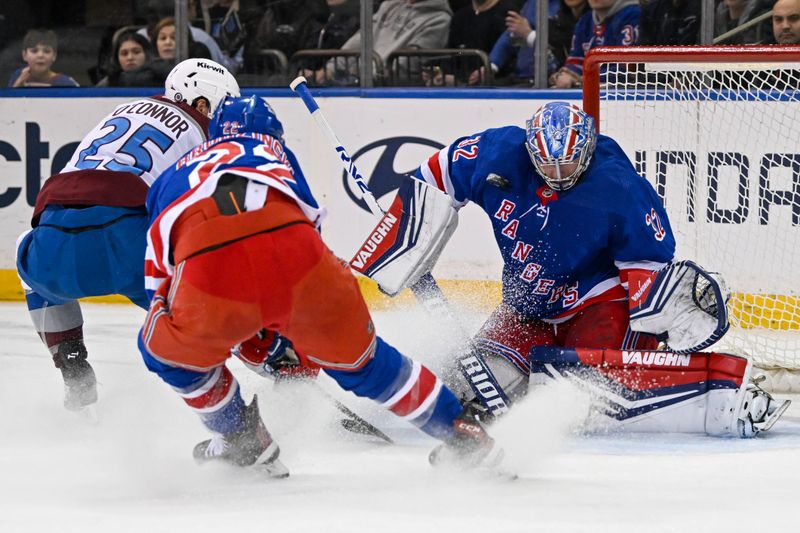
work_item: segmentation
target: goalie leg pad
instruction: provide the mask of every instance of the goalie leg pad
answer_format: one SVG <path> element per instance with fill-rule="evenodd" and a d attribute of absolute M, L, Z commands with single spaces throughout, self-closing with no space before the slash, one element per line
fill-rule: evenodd
<path fill-rule="evenodd" d="M 715 353 L 678 354 L 674 352 L 576 349 L 535 347 L 529 355 L 531 366 L 531 384 L 539 384 L 554 379 L 568 379 L 593 395 L 595 406 L 603 410 L 608 423 L 635 431 L 707 433 L 716 436 L 752 436 L 769 423 L 771 416 L 780 416 L 784 404 L 777 402 L 761 410 L 766 400 L 749 401 L 759 395 L 753 389 L 750 378 L 751 365 L 747 359 L 732 355 Z"/>
<path fill-rule="evenodd" d="M 711 354 L 710 370 L 718 381 L 727 377 L 739 386 L 734 391 L 730 388 L 710 391 L 706 423 L 708 434 L 726 436 L 732 435 L 744 438 L 754 437 L 763 431 L 769 430 L 782 415 L 791 404 L 791 400 L 777 400 L 757 385 L 764 376 L 752 377 L 752 362 L 737 356 L 725 354 Z"/>
<path fill-rule="evenodd" d="M 538 320 L 526 320 L 507 305 L 501 304 L 494 311 L 477 335 L 471 350 L 458 360 L 463 379 L 456 380 L 456 390 L 466 402 L 477 402 L 491 416 L 497 416 L 506 412 L 511 404 L 526 393 L 530 368 L 527 355 L 533 345 L 549 345 L 555 342 L 553 326 Z"/>
<path fill-rule="evenodd" d="M 375 280 L 383 292 L 391 296 L 412 285 L 432 269 L 446 244 L 457 226 L 457 213 L 450 198 L 440 191 L 418 180 L 409 178 L 403 182 L 392 205 L 356 253 L 350 262 L 353 269 Z"/>

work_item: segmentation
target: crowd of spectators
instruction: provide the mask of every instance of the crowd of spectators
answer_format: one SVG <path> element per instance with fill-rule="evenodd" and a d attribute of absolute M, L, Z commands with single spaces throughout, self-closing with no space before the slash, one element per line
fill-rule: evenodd
<path fill-rule="evenodd" d="M 537 3 L 547 1 L 547 74 L 551 88 L 581 87 L 583 58 L 590 49 L 602 45 L 692 45 L 700 43 L 701 4 L 696 0 L 374 0 L 375 11 L 372 24 L 375 64 L 387 70 L 397 50 L 420 50 L 416 63 L 405 63 L 401 84 L 452 86 L 491 85 L 532 86 L 535 75 L 534 49 L 538 36 Z M 268 85 L 302 73 L 317 85 L 354 85 L 358 83 L 358 59 L 354 57 L 361 46 L 360 0 L 189 0 L 189 56 L 210 58 L 226 66 L 233 73 L 263 75 Z M 150 0 L 153 8 L 146 24 L 119 27 L 101 48 L 99 64 L 92 71 L 92 83 L 98 86 L 159 86 L 175 62 L 177 33 L 173 0 Z M 717 0 L 714 15 L 714 32 L 722 44 L 800 44 L 800 0 Z M 53 30 L 29 30 L 22 40 L 22 64 L 10 75 L 8 87 L 78 86 L 74 79 L 53 69 L 58 53 L 58 40 Z M 287 58 L 284 62 L 265 66 L 264 55 Z M 376 73 L 377 84 L 398 80 L 382 78 Z M 773 15 L 754 20 L 772 10 Z"/>

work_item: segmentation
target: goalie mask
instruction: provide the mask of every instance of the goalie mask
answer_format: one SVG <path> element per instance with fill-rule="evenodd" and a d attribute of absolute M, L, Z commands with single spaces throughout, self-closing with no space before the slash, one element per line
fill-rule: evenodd
<path fill-rule="evenodd" d="M 206 59 L 191 58 L 184 61 L 175 66 L 167 77 L 165 83 L 165 96 L 177 102 L 184 102 L 193 106 L 199 98 L 205 98 L 209 104 L 209 117 L 213 115 L 223 98 L 227 96 L 239 96 L 240 92 L 238 84 L 235 79 L 225 67 L 213 61 Z"/>
<path fill-rule="evenodd" d="M 274 111 L 264 99 L 253 95 L 245 97 L 226 97 L 219 106 L 213 116 L 209 128 L 209 134 L 213 138 L 225 135 L 232 135 L 244 133 L 259 133 L 269 135 L 283 142 L 284 130 Z"/>
<path fill-rule="evenodd" d="M 558 191 L 567 190 L 575 185 L 584 171 L 588 168 L 595 148 L 596 134 L 593 118 L 575 106 L 564 102 L 551 102 L 540 108 L 526 124 L 526 146 L 534 166 L 549 187 Z"/>

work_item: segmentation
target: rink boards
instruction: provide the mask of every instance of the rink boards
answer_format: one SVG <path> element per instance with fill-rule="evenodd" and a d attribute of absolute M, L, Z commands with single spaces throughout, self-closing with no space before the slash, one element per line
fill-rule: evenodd
<path fill-rule="evenodd" d="M 323 112 L 383 206 L 388 206 L 401 175 L 412 171 L 434 152 L 458 137 L 493 127 L 513 124 L 522 125 L 539 106 L 551 100 L 568 100 L 580 106 L 580 93 L 524 90 L 414 91 L 379 89 L 363 91 L 353 89 L 314 92 Z M 14 269 L 14 244 L 20 233 L 28 229 L 33 204 L 41 183 L 68 161 L 78 141 L 117 105 L 152 93 L 148 91 L 83 89 L 79 90 L 0 90 L 0 173 L 4 185 L 0 192 L 0 299 L 19 299 L 22 295 Z M 323 226 L 323 236 L 334 252 L 349 259 L 375 224 L 373 216 L 357 202 L 357 196 L 344 174 L 339 160 L 300 101 L 290 90 L 252 90 L 268 99 L 285 127 L 287 145 L 295 152 L 318 200 L 327 207 L 329 214 Z M 465 282 L 482 281 L 488 287 L 489 299 L 495 301 L 500 295 L 493 281 L 499 279 L 501 263 L 488 222 L 479 210 L 471 206 L 462 210 L 457 230 L 434 273 L 458 293 Z M 369 297 L 380 302 L 380 294 L 364 282 Z"/>
<path fill-rule="evenodd" d="M 521 126 L 540 105 L 552 100 L 566 100 L 581 106 L 579 91 L 487 90 L 458 90 L 341 89 L 315 92 L 321 108 L 381 204 L 386 208 L 402 175 L 412 171 L 434 151 L 460 137 L 492 127 L 514 124 Z M 28 228 L 32 207 L 42 182 L 69 159 L 77 143 L 116 105 L 152 93 L 140 90 L 0 90 L 0 171 L 4 185 L 0 190 L 0 299 L 19 299 L 22 295 L 14 270 L 14 244 L 19 234 Z M 285 126 L 287 145 L 296 153 L 315 194 L 330 212 L 323 226 L 323 237 L 336 254 L 349 259 L 375 224 L 374 219 L 358 198 L 338 159 L 298 98 L 289 89 L 253 90 L 268 100 Z M 491 305 L 498 300 L 501 262 L 486 216 L 472 205 L 460 210 L 459 227 L 433 272 L 447 292 L 456 296 L 480 295 L 474 305 Z M 658 180 L 656 154 L 650 154 L 645 161 L 629 149 L 639 168 L 652 180 Z M 789 242 L 798 231 L 790 222 L 780 227 L 755 224 L 757 231 L 784 232 Z M 366 280 L 363 285 L 371 303 L 380 304 L 388 301 Z M 734 241 L 742 228 L 729 224 L 715 224 L 715 232 L 730 233 Z M 681 229 L 683 243 L 694 241 L 697 228 Z M 793 295 L 796 287 L 781 287 L 781 294 Z M 672 145 L 680 148 L 681 140 L 670 134 Z M 655 129 L 637 135 L 659 135 Z M 624 149 L 626 134 L 618 134 Z M 684 188 L 667 186 L 668 193 Z M 685 182 L 682 176 L 674 176 L 674 182 Z M 654 124 L 664 119 L 654 116 Z"/>

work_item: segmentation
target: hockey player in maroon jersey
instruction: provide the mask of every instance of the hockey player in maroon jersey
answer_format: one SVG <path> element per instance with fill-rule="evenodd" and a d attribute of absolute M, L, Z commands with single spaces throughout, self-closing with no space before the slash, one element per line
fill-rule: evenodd
<path fill-rule="evenodd" d="M 120 293 L 145 310 L 149 303 L 144 288 L 143 261 L 147 223 L 145 200 L 148 189 L 158 175 L 188 150 L 206 140 L 209 116 L 225 95 L 239 95 L 236 79 L 223 67 L 206 59 L 189 59 L 175 66 L 166 81 L 164 94 L 119 105 L 84 138 L 63 170 L 46 180 L 37 197 L 31 228 L 18 239 L 17 266 L 35 328 L 62 373 L 65 385 L 64 406 L 71 410 L 81 410 L 97 401 L 96 379 L 83 339 L 83 319 L 78 298 Z"/>
<path fill-rule="evenodd" d="M 503 260 L 503 300 L 475 337 L 472 352 L 460 360 L 465 379 L 464 400 L 480 402 L 490 415 L 501 413 L 528 389 L 530 377 L 571 377 L 603 398 L 613 419 L 629 427 L 667 431 L 692 431 L 748 437 L 770 428 L 789 404 L 774 400 L 751 379 L 751 362 L 735 355 L 702 352 L 728 331 L 727 292 L 719 277 L 688 261 L 674 261 L 675 242 L 667 216 L 653 187 L 639 175 L 615 140 L 596 133 L 592 118 L 573 105 L 556 101 L 539 108 L 524 129 L 514 126 L 491 129 L 458 139 L 429 158 L 399 192 L 393 206 L 377 227 L 392 228 L 377 246 L 368 240 L 352 261 L 356 269 L 376 280 L 385 292 L 393 295 L 429 272 L 456 225 L 457 209 L 472 201 L 483 209 L 490 219 Z"/>

